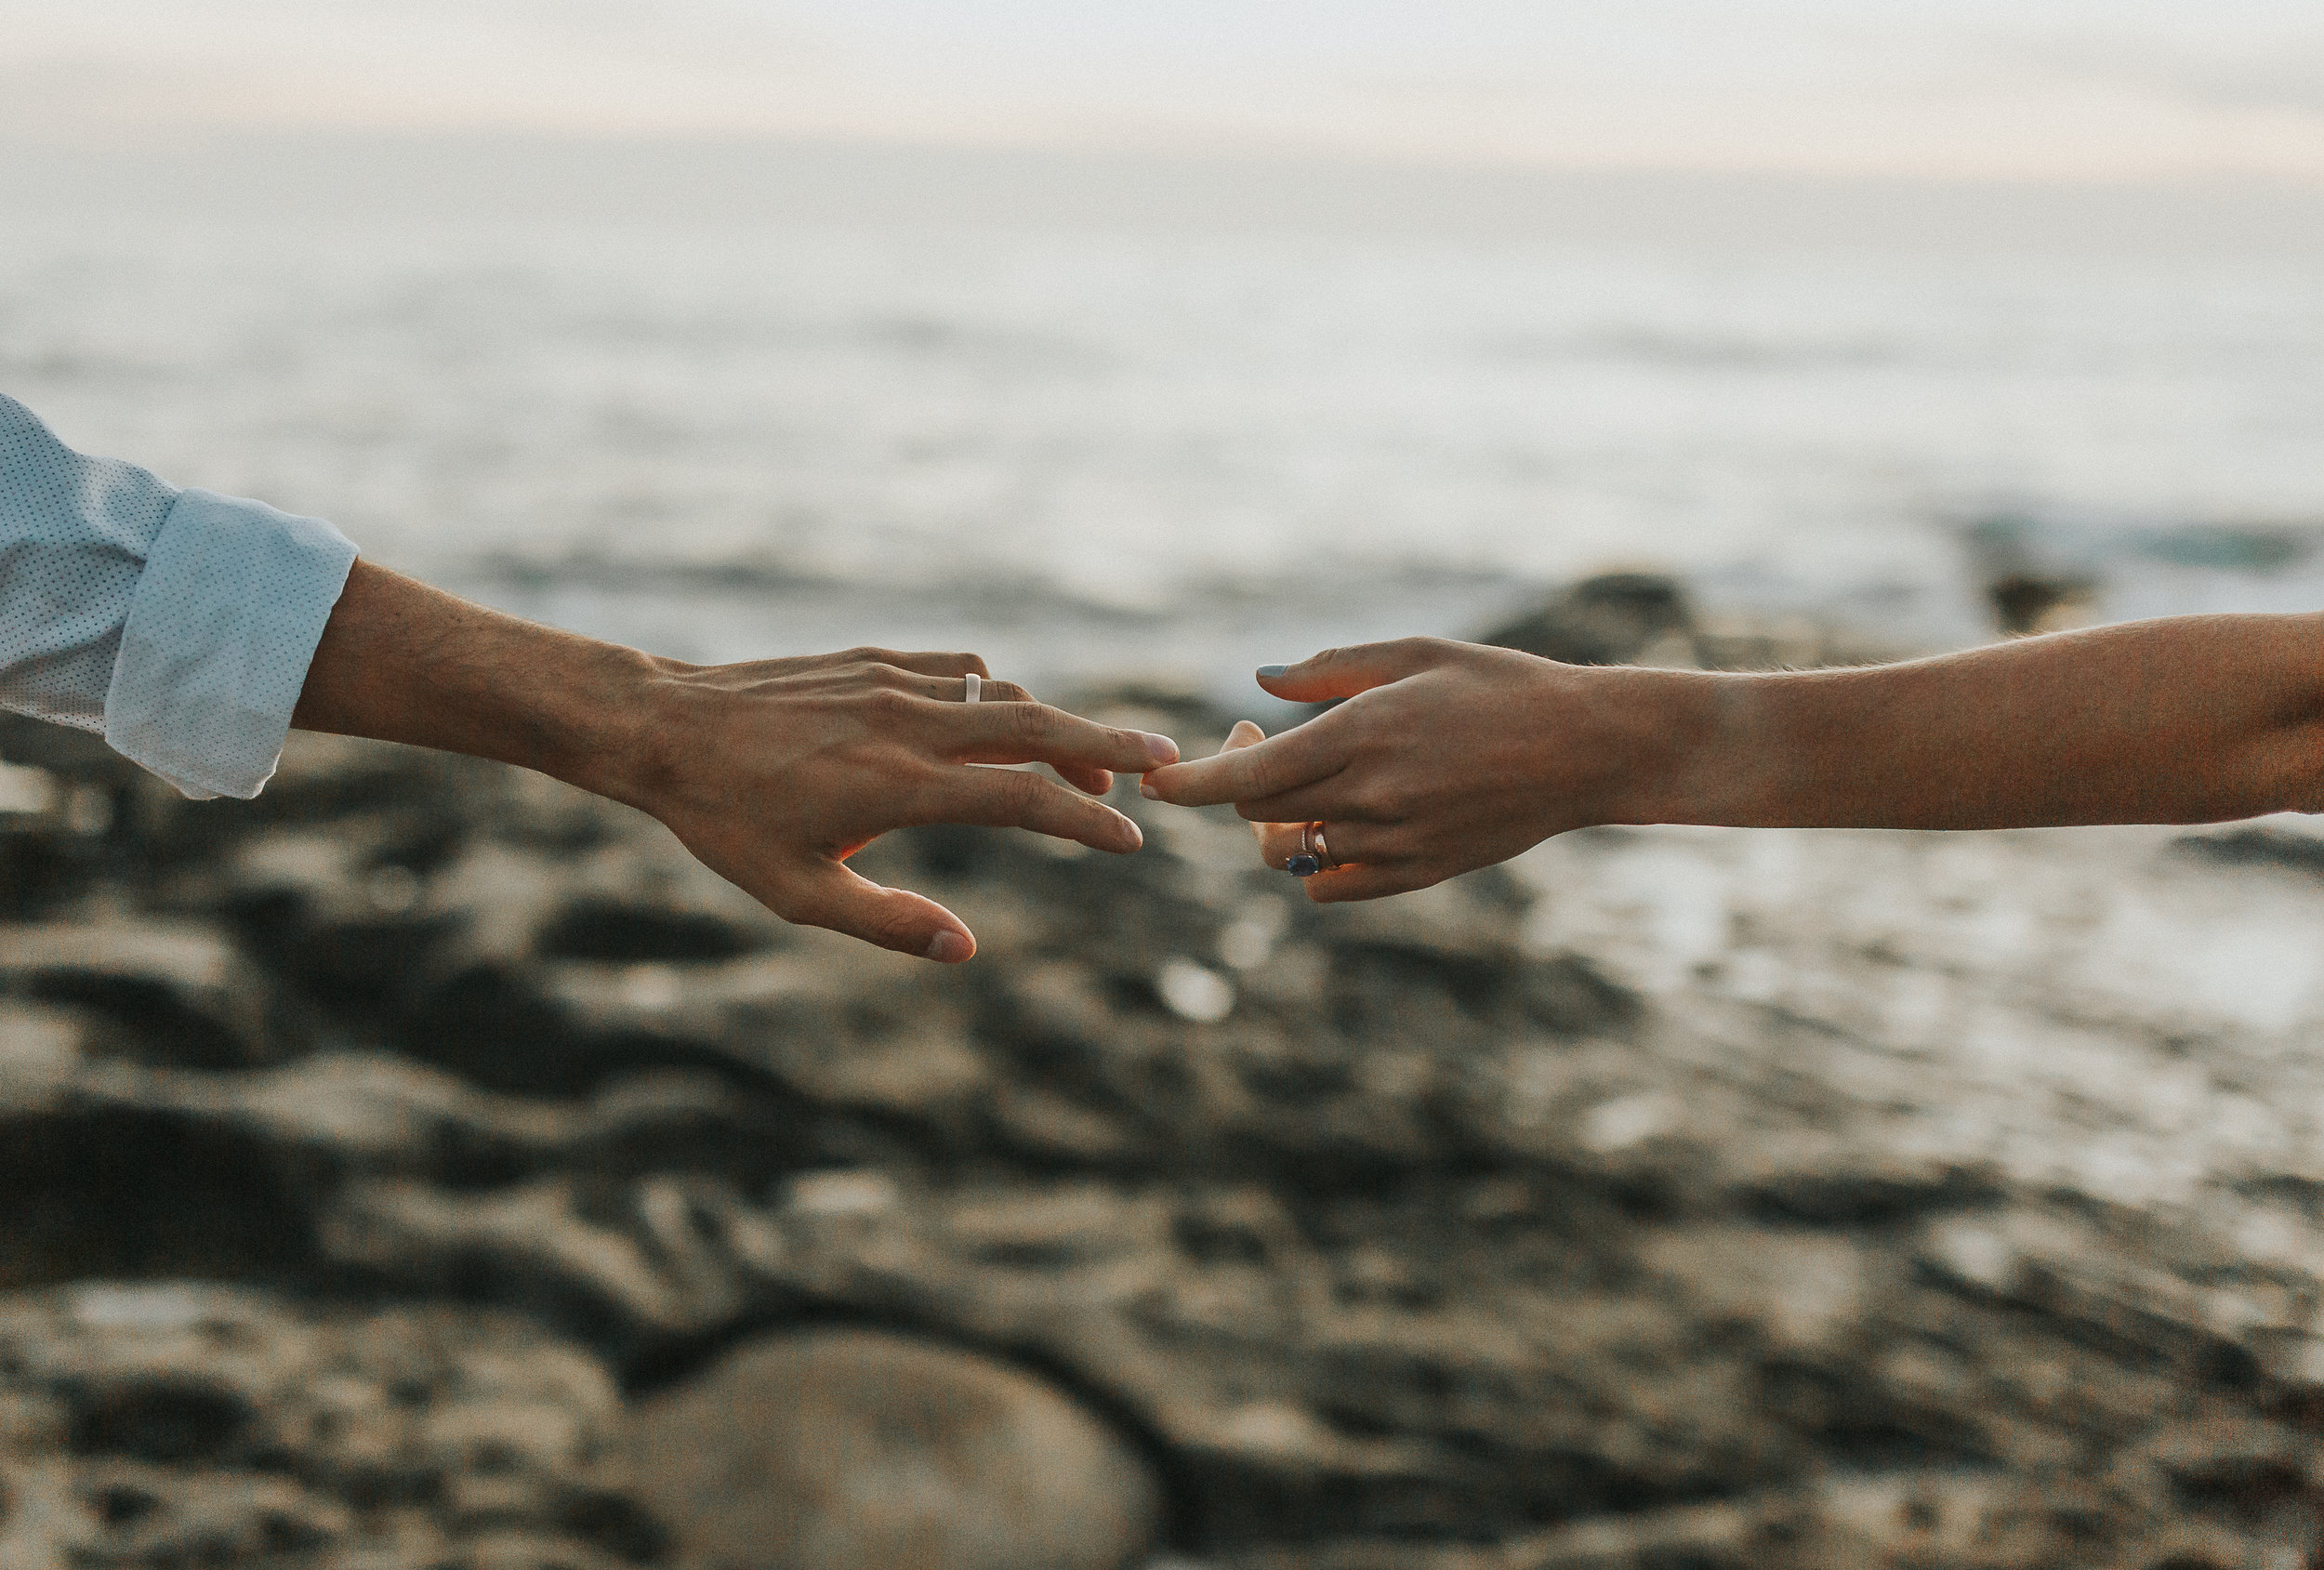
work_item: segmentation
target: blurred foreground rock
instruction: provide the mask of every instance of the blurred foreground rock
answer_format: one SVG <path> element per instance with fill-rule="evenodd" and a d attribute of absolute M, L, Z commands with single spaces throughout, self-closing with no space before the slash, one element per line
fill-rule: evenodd
<path fill-rule="evenodd" d="M 9 1503 L 0 1539 L 9 1569 L 324 1563 L 390 1570 L 595 1570 L 660 1554 L 661 1531 L 608 1482 L 621 1401 L 605 1369 L 590 1355 L 510 1316 L 439 1307 L 365 1312 L 300 1308 L 253 1291 L 176 1283 L 148 1286 L 99 1284 L 0 1300 L 0 1474 Z"/>
<path fill-rule="evenodd" d="M 1363 908 L 1314 908 L 1257 862 L 1233 818 L 1129 800 L 1150 849 L 1123 860 L 969 829 L 900 834 L 865 852 L 865 870 L 952 903 L 984 941 L 978 962 L 948 971 L 775 923 L 640 818 L 531 777 L 412 752 L 302 738 L 259 802 L 193 804 L 55 764 L 48 804 L 102 787 L 108 811 L 20 812 L 0 826 L 11 869 L 0 937 L 0 1564 L 522 1568 L 720 1563 L 698 1551 L 763 1537 L 769 1570 L 951 1520 L 927 1563 L 974 1564 L 1048 1540 L 1026 1563 L 1109 1564 L 1161 1531 L 1167 1563 L 1429 1570 L 1626 1566 L 2288 1567 L 2316 1554 L 2324 1419 L 2324 859 L 2302 825 L 1973 837 L 1597 831 L 1560 838 L 1506 870 Z M 752 1516 L 772 1498 L 834 1498 L 913 1468 L 946 1507 Z M 1151 693 L 1114 710 L 1210 748 L 1223 722 Z M 668 1505 L 707 1484 L 671 1458 L 765 1477 L 728 1512 Z M 661 1462 L 626 1470 L 622 1388 Z M 1031 1536 L 976 1550 L 969 1499 Z M 883 1429 L 877 1392 L 910 1390 L 924 1417 Z M 861 1434 L 860 1464 L 799 1440 L 834 1426 Z"/>
<path fill-rule="evenodd" d="M 684 1524 L 683 1537 L 705 1564 L 741 1570 L 772 1563 L 801 1570 L 847 1570 L 865 1565 L 909 1565 L 920 1570 L 1015 1570 L 1032 1564 L 1063 1570 L 1120 1570 L 1144 1562 L 1159 1516 L 1156 1485 L 1138 1456 L 1118 1437 L 1043 1383 L 994 1363 L 902 1338 L 845 1330 L 786 1336 L 747 1345 L 678 1392 L 643 1405 L 632 1427 L 639 1494 L 667 1519 Z"/>

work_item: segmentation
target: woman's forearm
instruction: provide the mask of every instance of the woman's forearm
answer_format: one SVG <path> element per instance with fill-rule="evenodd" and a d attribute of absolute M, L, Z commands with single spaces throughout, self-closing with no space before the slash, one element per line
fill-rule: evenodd
<path fill-rule="evenodd" d="M 1184 805 L 1229 802 L 1258 825 L 1268 863 L 1321 862 L 1305 889 L 1317 901 L 1364 899 L 1417 888 L 1512 856 L 1559 832 L 1603 823 L 1951 829 L 2225 820 L 2285 810 L 2324 811 L 2324 616 L 2228 615 L 2162 620 L 2027 640 L 1917 662 L 1846 670 L 1745 674 L 1573 666 L 1500 649 L 1422 638 L 1336 650 L 1259 674 L 1276 697 L 1338 706 L 1277 736 L 1149 774 L 1146 794 Z"/>
<path fill-rule="evenodd" d="M 1953 828 L 2220 821 L 2281 810 L 2324 810 L 2324 617 L 2221 615 L 2159 620 L 2025 640 L 1909 664 L 1819 672 L 1703 676 L 1644 672 L 1640 696 L 1666 716 L 1642 745 L 1665 752 L 1624 772 L 1630 785 L 1608 815 L 1617 821 L 1802 826 Z"/>

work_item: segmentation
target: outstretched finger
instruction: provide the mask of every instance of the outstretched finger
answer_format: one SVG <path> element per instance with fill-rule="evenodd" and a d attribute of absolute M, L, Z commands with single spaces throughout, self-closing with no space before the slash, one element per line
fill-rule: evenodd
<path fill-rule="evenodd" d="M 971 672 L 984 679 L 991 674 L 983 657 L 971 653 L 901 652 L 879 649 L 866 649 L 852 653 L 874 663 L 891 665 L 920 675 L 953 679 L 957 682 Z"/>
<path fill-rule="evenodd" d="M 1274 796 L 1336 774 L 1343 764 L 1343 754 L 1340 745 L 1310 725 L 1295 727 L 1260 743 L 1221 751 L 1211 758 L 1157 769 L 1147 774 L 1140 788 L 1150 798 L 1191 806 L 1239 802 Z"/>
<path fill-rule="evenodd" d="M 1062 779 L 1090 795 L 1103 796 L 1110 792 L 1116 780 L 1111 769 L 1072 761 L 1051 760 L 1050 767 Z M 908 678 L 908 689 L 938 702 L 970 703 L 969 687 L 962 676 L 923 676 L 912 673 Z M 1028 690 L 1013 682 L 978 678 L 974 701 L 979 705 L 1036 703 Z M 929 656 L 942 660 L 971 659 L 974 656 Z"/>
<path fill-rule="evenodd" d="M 1078 795 L 1033 772 L 1019 770 L 963 768 L 949 771 L 912 814 L 919 822 L 943 822 L 1025 829 L 1116 853 L 1136 851 L 1142 843 L 1142 835 L 1135 824 L 1116 811 L 1087 796 Z"/>
<path fill-rule="evenodd" d="M 895 666 L 889 678 L 905 690 L 937 702 L 962 705 L 969 703 L 966 680 L 964 675 L 928 675 Z M 979 677 L 977 703 L 981 705 L 1034 703 L 1029 691 L 1013 682 Z"/>
<path fill-rule="evenodd" d="M 1070 785 L 1089 795 L 1102 797 L 1110 793 L 1115 784 L 1115 775 L 1111 771 L 1071 764 L 1050 764 L 1051 771 Z"/>
<path fill-rule="evenodd" d="M 1366 805 L 1359 798 L 1359 783 L 1364 777 L 1362 771 L 1347 770 L 1314 784 L 1272 796 L 1238 801 L 1235 806 L 1236 812 L 1249 821 L 1300 824 L 1314 821 L 1366 823 L 1395 822 L 1374 805 Z"/>
<path fill-rule="evenodd" d="M 1177 743 L 1160 734 L 1103 725 L 1049 706 L 1033 702 L 982 703 L 934 708 L 928 711 L 945 756 L 959 762 L 1010 764 L 1035 762 L 1142 773 L 1178 759 Z"/>
<path fill-rule="evenodd" d="M 916 893 L 875 884 L 838 863 L 819 860 L 799 878 L 774 908 L 789 921 L 830 930 L 892 950 L 946 963 L 956 963 L 971 957 L 977 948 L 972 932 L 943 905 Z"/>
<path fill-rule="evenodd" d="M 1318 703 L 1351 697 L 1368 690 L 1416 674 L 1441 661 L 1448 647 L 1441 639 L 1410 638 L 1389 641 L 1327 650 L 1291 666 L 1261 667 L 1258 682 L 1271 694 L 1295 702 Z"/>

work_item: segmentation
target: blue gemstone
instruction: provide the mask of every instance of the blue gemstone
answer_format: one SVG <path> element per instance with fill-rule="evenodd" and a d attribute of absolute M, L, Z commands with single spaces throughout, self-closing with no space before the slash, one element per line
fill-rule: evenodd
<path fill-rule="evenodd" d="M 1301 853 L 1287 858 L 1287 870 L 1295 877 L 1305 878 L 1321 871 L 1321 860 L 1313 854 Z"/>

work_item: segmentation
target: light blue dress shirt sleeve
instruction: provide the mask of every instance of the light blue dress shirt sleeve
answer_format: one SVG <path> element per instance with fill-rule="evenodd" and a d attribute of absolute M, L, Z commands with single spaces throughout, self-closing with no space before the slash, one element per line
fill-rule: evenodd
<path fill-rule="evenodd" d="M 255 797 L 274 772 L 314 650 L 357 553 L 353 545 L 327 523 L 201 490 L 178 490 L 136 466 L 73 452 L 24 406 L 0 395 L 0 707 L 102 733 L 110 745 L 191 797 Z"/>

